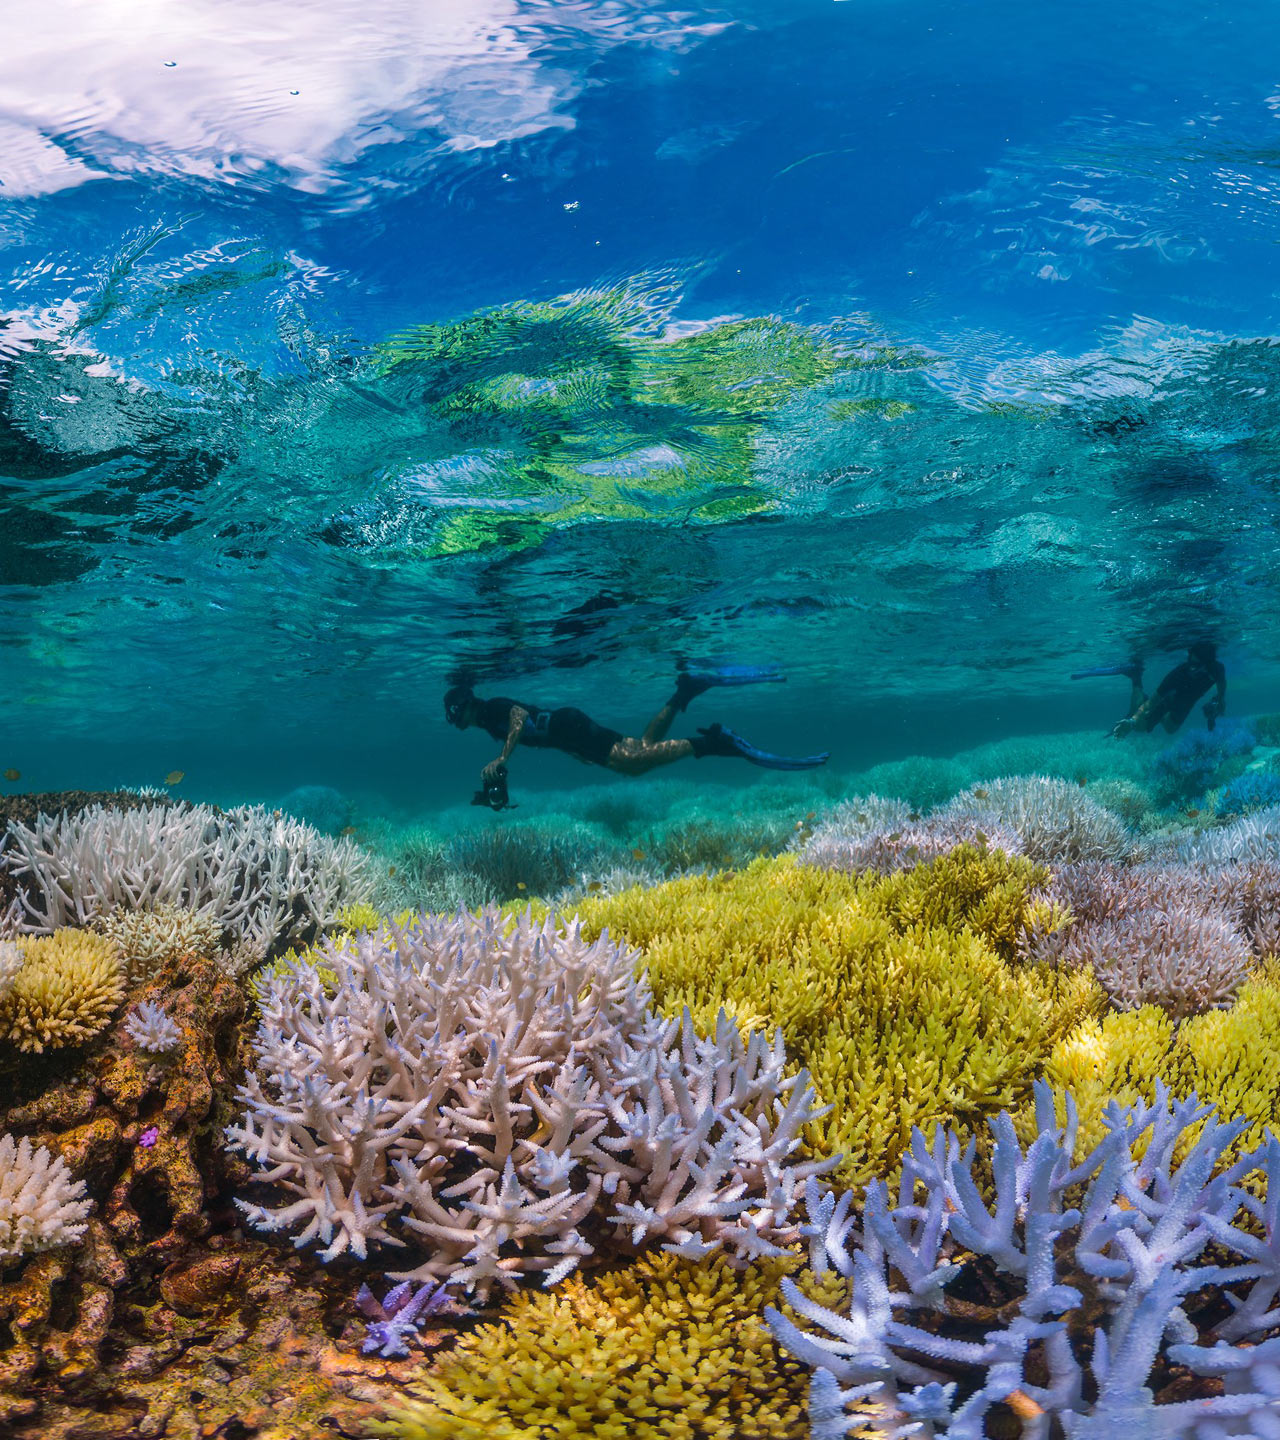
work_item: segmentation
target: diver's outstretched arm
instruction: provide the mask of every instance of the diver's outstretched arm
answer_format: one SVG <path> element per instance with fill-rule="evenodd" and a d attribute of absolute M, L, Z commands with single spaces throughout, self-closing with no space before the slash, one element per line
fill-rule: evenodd
<path fill-rule="evenodd" d="M 498 758 L 484 767 L 482 775 L 487 782 L 499 767 L 505 765 L 519 742 L 525 721 L 528 717 L 528 712 L 519 705 L 514 705 L 510 712 L 508 734 L 502 751 Z"/>

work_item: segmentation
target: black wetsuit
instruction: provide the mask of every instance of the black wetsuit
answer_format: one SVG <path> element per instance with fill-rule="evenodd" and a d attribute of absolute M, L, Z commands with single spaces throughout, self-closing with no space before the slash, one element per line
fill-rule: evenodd
<path fill-rule="evenodd" d="M 1153 730 L 1157 724 L 1163 724 L 1170 734 L 1185 721 L 1195 703 L 1213 686 L 1225 686 L 1225 668 L 1220 661 L 1197 661 L 1189 659 L 1176 667 L 1163 678 L 1135 725 L 1143 732 Z"/>
<path fill-rule="evenodd" d="M 580 709 L 565 707 L 552 710 L 504 697 L 493 697 L 485 700 L 477 700 L 476 723 L 496 740 L 505 742 L 509 732 L 511 711 L 516 705 L 527 712 L 520 737 L 520 744 L 538 748 L 558 749 L 589 763 L 606 766 L 613 746 L 624 738 L 621 732 L 600 725 Z"/>

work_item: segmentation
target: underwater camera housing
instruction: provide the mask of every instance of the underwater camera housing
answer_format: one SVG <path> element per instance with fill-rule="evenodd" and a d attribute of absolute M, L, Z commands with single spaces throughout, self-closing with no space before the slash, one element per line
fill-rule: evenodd
<path fill-rule="evenodd" d="M 486 806 L 496 811 L 517 807 L 510 802 L 507 781 L 508 772 L 506 765 L 499 765 L 489 778 L 485 780 L 483 788 L 475 792 L 471 804 L 479 806 Z"/>

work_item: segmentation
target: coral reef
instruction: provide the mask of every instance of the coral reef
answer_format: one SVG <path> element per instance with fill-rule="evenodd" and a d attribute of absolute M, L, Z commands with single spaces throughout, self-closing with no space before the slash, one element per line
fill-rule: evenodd
<path fill-rule="evenodd" d="M 0 1036 L 26 1052 L 76 1045 L 93 1037 L 106 1025 L 124 997 L 124 973 L 118 953 L 107 939 L 92 933 L 64 927 L 47 936 L 28 938 L 18 944 L 23 960 L 6 992 L 0 998 Z"/>
<path fill-rule="evenodd" d="M 1010 827 L 964 816 L 920 816 L 903 803 L 872 795 L 842 803 L 809 833 L 799 833 L 801 862 L 824 869 L 853 873 L 865 871 L 887 874 L 934 860 L 963 845 L 1020 854 L 1019 839 Z"/>
<path fill-rule="evenodd" d="M 372 880 L 364 852 L 347 840 L 335 841 L 277 812 L 251 806 L 224 813 L 206 807 L 149 805 L 128 812 L 94 807 L 77 813 L 38 817 L 31 827 L 11 821 L 0 851 L 0 865 L 18 881 L 25 911 L 24 928 L 45 933 L 64 925 L 83 925 L 119 909 L 140 910 L 167 904 L 187 907 L 264 948 L 307 937 L 332 920 L 342 905 L 371 898 Z"/>
<path fill-rule="evenodd" d="M 1280 806 L 1280 774 L 1264 770 L 1248 770 L 1223 787 L 1214 806 L 1217 817 L 1226 819 L 1252 811 Z"/>
<path fill-rule="evenodd" d="M 315 829 L 333 837 L 338 837 L 352 825 L 355 813 L 352 801 L 338 790 L 326 785 L 304 785 L 289 791 L 279 802 L 278 808 Z"/>
<path fill-rule="evenodd" d="M 854 877 L 797 864 L 793 857 L 755 862 L 741 873 L 687 878 L 584 903 L 578 911 L 586 934 L 608 933 L 640 948 L 657 1003 L 672 1014 L 688 1006 L 700 1028 L 710 1028 L 722 1007 L 745 1028 L 782 1028 L 790 1058 L 810 1073 L 820 1101 L 834 1109 L 805 1130 L 811 1154 L 844 1156 L 838 1174 L 852 1184 L 890 1171 L 910 1140 L 912 1128 L 990 1114 L 1024 1095 L 1056 1042 L 1104 1002 L 1089 972 L 1017 965 L 1011 960 L 1020 926 L 1037 912 L 1045 872 L 1026 860 L 963 849 L 934 862 L 884 878 Z"/>
<path fill-rule="evenodd" d="M 552 1284 L 602 1245 L 625 1249 L 653 1238 L 684 1255 L 722 1248 L 748 1259 L 791 1239 L 790 1203 L 814 1165 L 786 1163 L 811 1112 L 806 1076 L 786 1077 L 783 1049 L 757 1033 L 746 1042 L 724 1016 L 706 1040 L 685 1020 L 664 1021 L 649 1011 L 647 989 L 635 973 L 633 955 L 604 939 L 590 943 L 550 919 L 536 926 L 527 910 L 515 922 L 497 915 L 419 918 L 411 928 L 366 932 L 320 951 L 331 982 L 306 958 L 273 967 L 257 985 L 261 1014 L 252 1069 L 240 1094 L 246 1113 L 226 1134 L 284 1199 L 283 1205 L 243 1205 L 252 1222 L 269 1231 L 298 1231 L 296 1245 L 321 1240 L 325 1258 L 367 1254 L 370 1243 L 426 1248 L 421 1261 L 398 1272 L 400 1278 L 453 1278 L 481 1295 L 530 1274 Z"/>
<path fill-rule="evenodd" d="M 761 1261 L 738 1272 L 717 1255 L 696 1263 L 669 1256 L 644 1256 L 633 1265 L 586 1282 L 574 1276 L 550 1295 L 524 1292 L 514 1297 L 501 1322 L 477 1328 L 410 1386 L 410 1398 L 395 1407 L 382 1433 L 400 1440 L 528 1440 L 535 1435 L 630 1440 L 800 1440 L 809 1434 L 804 1401 L 805 1369 L 776 1346 L 761 1317 L 766 1304 L 782 1304 L 779 1281 L 799 1268 L 795 1257 Z M 847 1287 L 838 1276 L 802 1273 L 797 1280 L 806 1299 L 833 1306 L 845 1298 Z"/>
<path fill-rule="evenodd" d="M 71 1180 L 64 1158 L 54 1157 L 44 1145 L 34 1146 L 27 1136 L 15 1142 L 13 1135 L 0 1135 L 0 1267 L 26 1255 L 75 1243 L 82 1238 L 92 1203 L 84 1198 L 85 1182 Z"/>
<path fill-rule="evenodd" d="M 1027 1440 L 1060 1431 L 1071 1436 L 1196 1437 L 1276 1433 L 1280 1339 L 1263 1338 L 1280 1324 L 1280 1142 L 1273 1138 L 1215 1175 L 1240 1126 L 1216 1122 L 1194 1097 L 1174 1104 L 1161 1086 L 1153 1104 L 1109 1109 L 1102 1142 L 1077 1162 L 1074 1105 L 1037 1088 L 1035 1136 L 1024 1148 L 1007 1113 L 992 1120 L 994 1196 L 985 1201 L 974 1171 L 974 1148 L 952 1131 L 914 1135 L 894 1204 L 882 1182 L 869 1187 L 861 1227 L 850 1214 L 850 1199 L 809 1187 L 811 1265 L 821 1274 L 830 1267 L 853 1282 L 850 1303 L 839 1312 L 807 1298 L 789 1278 L 781 1286 L 793 1309 L 818 1330 L 803 1328 L 772 1306 L 766 1313 L 778 1343 L 814 1368 L 810 1400 L 814 1440 L 865 1434 L 965 1437 L 1019 1433 Z M 1187 1392 L 1185 1376 L 1230 1377 L 1225 1393 Z M 1200 1133 L 1179 1159 L 1180 1141 L 1197 1125 Z M 1241 1182 L 1260 1174 L 1261 1198 Z"/>

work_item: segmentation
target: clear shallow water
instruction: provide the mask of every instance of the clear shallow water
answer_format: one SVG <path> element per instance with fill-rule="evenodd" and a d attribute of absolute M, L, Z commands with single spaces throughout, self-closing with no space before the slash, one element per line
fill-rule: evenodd
<path fill-rule="evenodd" d="M 1236 709 L 1277 709 L 1276 488 L 1280 89 L 1270 8 L 1070 5 L 732 4 L 663 12 L 623 3 L 400 6 L 283 7 L 95 6 L 65 0 L 19 18 L 0 83 L 0 757 L 36 789 L 151 779 L 183 767 L 193 797 L 269 794 L 309 778 L 386 795 L 450 798 L 489 744 L 444 729 L 438 697 L 453 672 L 635 729 L 665 694 L 677 659 L 720 653 L 786 664 L 791 683 L 705 707 L 778 748 L 832 747 L 841 765 L 957 749 L 1021 731 L 1106 728 L 1123 709 L 1123 681 L 1070 687 L 1071 669 L 1144 650 L 1155 667 L 1195 631 L 1223 644 Z M 560 760 L 522 765 L 521 783 L 568 784 L 583 773 Z"/>

